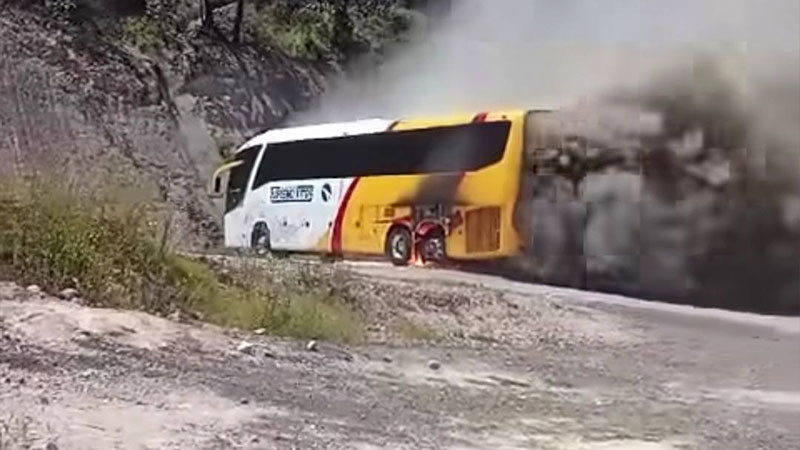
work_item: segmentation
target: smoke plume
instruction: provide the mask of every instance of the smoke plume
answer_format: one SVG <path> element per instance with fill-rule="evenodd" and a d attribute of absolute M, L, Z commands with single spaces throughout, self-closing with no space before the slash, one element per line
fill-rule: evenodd
<path fill-rule="evenodd" d="M 641 0 L 591 1 L 500 0 L 496 1 L 464 0 L 455 2 L 449 17 L 434 29 L 425 31 L 376 70 L 360 72 L 339 80 L 312 111 L 291 118 L 296 123 L 478 111 L 506 108 L 556 108 L 561 111 L 541 119 L 543 133 L 556 142 L 539 141 L 529 151 L 555 150 L 572 154 L 573 173 L 530 176 L 524 188 L 524 209 L 528 211 L 528 253 L 521 264 L 539 280 L 705 305 L 783 312 L 800 310 L 800 101 L 800 1 L 717 0 L 654 2 Z"/>

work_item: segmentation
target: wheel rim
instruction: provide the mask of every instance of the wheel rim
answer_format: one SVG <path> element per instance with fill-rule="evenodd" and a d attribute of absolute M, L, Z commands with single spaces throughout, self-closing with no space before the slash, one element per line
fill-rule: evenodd
<path fill-rule="evenodd" d="M 268 238 L 263 232 L 258 234 L 255 244 L 255 250 L 258 255 L 265 255 L 268 251 Z"/>
<path fill-rule="evenodd" d="M 423 255 L 425 260 L 436 261 L 443 260 L 445 256 L 443 239 L 440 237 L 433 237 L 425 241 L 423 248 Z"/>
<path fill-rule="evenodd" d="M 394 259 L 399 260 L 407 260 L 408 258 L 409 243 L 407 241 L 406 237 L 401 234 L 398 234 L 393 237 L 391 248 L 391 255 Z"/>

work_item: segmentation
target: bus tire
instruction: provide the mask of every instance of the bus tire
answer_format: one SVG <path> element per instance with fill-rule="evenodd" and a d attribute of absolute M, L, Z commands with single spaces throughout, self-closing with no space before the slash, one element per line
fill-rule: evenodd
<path fill-rule="evenodd" d="M 251 247 L 253 252 L 258 256 L 265 256 L 271 252 L 270 233 L 267 224 L 259 221 L 254 227 L 251 237 Z"/>
<path fill-rule="evenodd" d="M 399 266 L 403 266 L 408 265 L 412 257 L 413 249 L 413 240 L 411 232 L 407 227 L 401 226 L 394 226 L 388 234 L 386 244 L 386 252 L 387 256 L 394 265 Z"/>
<path fill-rule="evenodd" d="M 447 257 L 446 250 L 446 243 L 444 231 L 440 229 L 435 229 L 428 233 L 420 240 L 419 247 L 419 254 L 421 255 L 423 262 L 430 262 L 442 264 L 446 261 Z"/>

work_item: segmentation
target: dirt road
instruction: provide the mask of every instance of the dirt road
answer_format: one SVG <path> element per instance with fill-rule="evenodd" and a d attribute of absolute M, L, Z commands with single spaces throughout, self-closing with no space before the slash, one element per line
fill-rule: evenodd
<path fill-rule="evenodd" d="M 119 449 L 321 448 L 478 449 L 790 449 L 800 445 L 800 319 L 767 317 L 720 311 L 700 311 L 691 308 L 513 282 L 495 277 L 416 268 L 398 269 L 375 263 L 347 263 L 354 276 L 369 280 L 385 294 L 416 296 L 420 291 L 449 300 L 463 297 L 493 299 L 492 310 L 484 300 L 449 310 L 448 324 L 463 325 L 469 337 L 415 345 L 388 341 L 345 348 L 322 343 L 316 351 L 307 350 L 305 342 L 286 341 L 196 324 L 179 323 L 138 313 L 88 308 L 30 292 L 8 282 L 0 286 L 0 448 Z M 236 351 L 243 338 L 256 345 L 246 352 Z"/>

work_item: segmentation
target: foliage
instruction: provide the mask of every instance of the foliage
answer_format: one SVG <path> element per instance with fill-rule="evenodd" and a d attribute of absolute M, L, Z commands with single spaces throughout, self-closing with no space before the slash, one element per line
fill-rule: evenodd
<path fill-rule="evenodd" d="M 257 44 L 279 48 L 291 56 L 304 59 L 333 61 L 345 59 L 352 53 L 362 51 L 381 51 L 387 44 L 403 40 L 404 34 L 409 28 L 413 16 L 405 9 L 391 4 L 372 7 L 357 4 L 344 11 L 344 17 L 336 2 L 326 1 L 292 2 L 285 0 L 266 1 L 262 0 L 250 5 L 245 15 L 246 27 L 254 37 Z"/>
<path fill-rule="evenodd" d="M 164 35 L 162 29 L 158 20 L 149 15 L 132 16 L 121 20 L 121 39 L 145 52 L 156 51 L 162 48 L 164 41 Z"/>
<path fill-rule="evenodd" d="M 91 304 L 142 310 L 165 315 L 177 309 L 221 325 L 248 328 L 264 328 L 278 335 L 346 341 L 358 340 L 361 330 L 359 316 L 346 303 L 333 278 L 296 271 L 278 280 L 263 276 L 264 268 L 241 266 L 234 270 L 218 271 L 205 262 L 192 259 L 170 252 L 159 211 L 146 201 L 130 204 L 100 193 L 80 191 L 73 187 L 16 180 L 1 187 L 0 195 L 0 264 L 6 273 L 23 282 L 37 284 L 47 291 L 56 292 L 66 287 L 75 287 Z"/>

